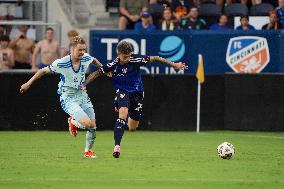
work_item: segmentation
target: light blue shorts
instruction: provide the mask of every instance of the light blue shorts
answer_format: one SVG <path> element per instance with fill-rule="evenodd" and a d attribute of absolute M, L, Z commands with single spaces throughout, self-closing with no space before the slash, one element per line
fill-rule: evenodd
<path fill-rule="evenodd" d="M 79 91 L 73 94 L 63 93 L 60 96 L 60 100 L 62 109 L 74 119 L 77 121 L 81 120 L 82 118 L 87 117 L 91 119 L 91 120 L 95 119 L 95 114 L 92 103 L 90 99 L 85 91 Z"/>

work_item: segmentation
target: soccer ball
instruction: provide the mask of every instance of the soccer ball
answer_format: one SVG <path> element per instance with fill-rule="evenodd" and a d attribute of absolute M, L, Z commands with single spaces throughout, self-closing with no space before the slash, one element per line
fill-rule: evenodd
<path fill-rule="evenodd" d="M 217 149 L 218 156 L 223 159 L 231 159 L 233 156 L 235 152 L 234 147 L 231 143 L 227 142 L 224 142 L 218 146 Z"/>

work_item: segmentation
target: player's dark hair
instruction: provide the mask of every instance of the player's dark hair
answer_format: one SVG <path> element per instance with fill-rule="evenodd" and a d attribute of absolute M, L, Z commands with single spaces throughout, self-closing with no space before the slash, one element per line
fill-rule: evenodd
<path fill-rule="evenodd" d="M 85 40 L 83 38 L 79 36 L 74 36 L 76 37 L 73 37 L 70 43 L 70 47 L 74 47 L 79 44 L 86 44 Z"/>
<path fill-rule="evenodd" d="M 133 47 L 131 43 L 124 41 L 120 41 L 117 46 L 116 51 L 117 49 L 117 53 L 128 54 L 132 53 L 133 51 Z"/>

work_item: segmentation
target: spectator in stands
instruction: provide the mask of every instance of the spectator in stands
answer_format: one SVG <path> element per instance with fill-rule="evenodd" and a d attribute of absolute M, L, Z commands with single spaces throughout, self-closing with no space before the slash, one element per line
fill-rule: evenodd
<path fill-rule="evenodd" d="M 192 0 L 173 0 L 171 7 L 173 14 L 177 22 L 179 22 L 179 26 L 180 25 L 183 27 L 185 27 L 190 16 L 189 13 L 191 7 L 194 4 Z"/>
<path fill-rule="evenodd" d="M 172 16 L 172 13 L 170 8 L 169 7 L 165 7 L 167 8 L 164 8 L 163 13 L 163 18 L 161 22 L 160 23 L 158 28 L 163 31 L 172 31 L 176 29 L 178 29 L 178 25 L 174 20 Z"/>
<path fill-rule="evenodd" d="M 20 33 L 20 34 L 10 42 L 9 47 L 13 49 L 14 51 L 15 60 L 15 64 L 14 69 L 31 69 L 31 57 L 34 47 L 34 43 L 32 39 L 27 38 L 27 36 L 28 26 L 24 25 L 23 25 L 19 27 Z"/>
<path fill-rule="evenodd" d="M 254 26 L 250 25 L 249 22 L 249 17 L 248 15 L 244 15 L 240 17 L 240 21 L 241 25 L 236 28 L 236 30 L 248 31 L 249 30 L 255 30 Z"/>
<path fill-rule="evenodd" d="M 205 20 L 199 18 L 198 11 L 199 10 L 195 7 L 194 7 L 190 9 L 190 13 L 189 14 L 190 16 L 185 26 L 181 26 L 181 28 L 185 29 L 189 29 L 198 30 L 207 29 L 207 25 Z"/>
<path fill-rule="evenodd" d="M 37 43 L 37 44 L 33 53 L 32 58 L 32 69 L 35 70 L 43 68 L 49 65 L 55 60 L 59 58 L 60 58 L 60 51 L 59 44 L 54 38 L 54 29 L 50 27 L 48 27 L 45 32 L 45 38 Z M 36 62 L 36 58 L 38 54 L 39 53 L 40 53 L 41 61 L 39 65 L 37 67 Z"/>
<path fill-rule="evenodd" d="M 69 42 L 68 46 L 64 47 L 63 50 L 62 56 L 64 57 L 65 56 L 69 54 L 70 54 L 70 44 L 72 40 L 72 38 L 77 36 L 80 34 L 75 30 L 72 30 L 68 31 L 67 35 Z"/>
<path fill-rule="evenodd" d="M 279 5 L 276 9 L 277 15 L 279 19 L 281 26 L 281 28 L 284 28 L 284 0 L 278 0 L 278 5 Z"/>
<path fill-rule="evenodd" d="M 152 21 L 155 26 L 158 26 L 160 21 L 161 20 L 163 15 L 163 11 L 164 7 L 166 7 L 170 6 L 172 0 L 149 0 L 149 12 L 151 15 Z"/>
<path fill-rule="evenodd" d="M 3 36 L 0 36 L 0 70 L 6 70 L 10 69 L 14 67 L 14 53 L 12 49 L 8 47 L 10 39 L 9 40 L 9 36 L 5 35 L 1 35 Z"/>
<path fill-rule="evenodd" d="M 124 30 L 128 28 L 130 29 L 134 26 L 136 22 L 140 20 L 140 13 L 148 10 L 148 0 L 120 0 L 120 8 L 119 6 L 120 14 L 121 14 L 119 20 L 118 26 L 119 30 Z"/>
<path fill-rule="evenodd" d="M 154 26 L 151 22 L 151 17 L 149 16 L 151 16 L 148 12 L 144 11 L 143 13 L 142 11 L 141 18 L 141 22 L 137 22 L 135 25 L 135 30 L 137 31 L 141 31 L 143 32 L 148 31 L 152 31 L 156 29 L 155 24 Z"/>
<path fill-rule="evenodd" d="M 269 23 L 264 25 L 262 28 L 264 30 L 274 30 L 281 29 L 281 25 L 280 25 L 278 17 L 276 12 L 274 11 L 270 11 L 269 14 Z"/>
<path fill-rule="evenodd" d="M 230 29 L 227 24 L 228 24 L 228 16 L 226 14 L 222 14 L 219 18 L 219 20 L 218 18 L 219 22 L 210 26 L 210 30 L 220 30 L 218 31 L 230 30 Z"/>

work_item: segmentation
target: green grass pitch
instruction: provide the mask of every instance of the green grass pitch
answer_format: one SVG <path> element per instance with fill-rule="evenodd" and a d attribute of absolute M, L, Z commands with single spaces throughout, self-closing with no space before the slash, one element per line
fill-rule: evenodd
<path fill-rule="evenodd" d="M 225 131 L 203 132 L 199 134 L 192 132 L 153 132 L 149 131 L 125 132 L 122 147 L 121 158 L 117 159 L 112 158 L 113 142 L 113 135 L 111 131 L 98 131 L 95 150 L 98 157 L 94 159 L 87 159 L 82 157 L 85 139 L 85 132 L 80 130 L 78 138 L 72 138 L 68 132 L 0 132 L 0 189 L 7 189 L 43 189 L 47 188 L 52 189 L 105 189 L 112 188 L 125 189 L 142 188 L 153 189 L 157 188 L 166 189 L 170 188 L 179 189 L 189 188 L 194 189 L 220 189 L 224 188 L 237 189 L 284 189 L 284 133 L 246 132 L 233 132 Z M 226 140 L 235 146 L 236 154 L 231 160 L 223 160 L 217 157 L 216 149 L 218 145 Z"/>

